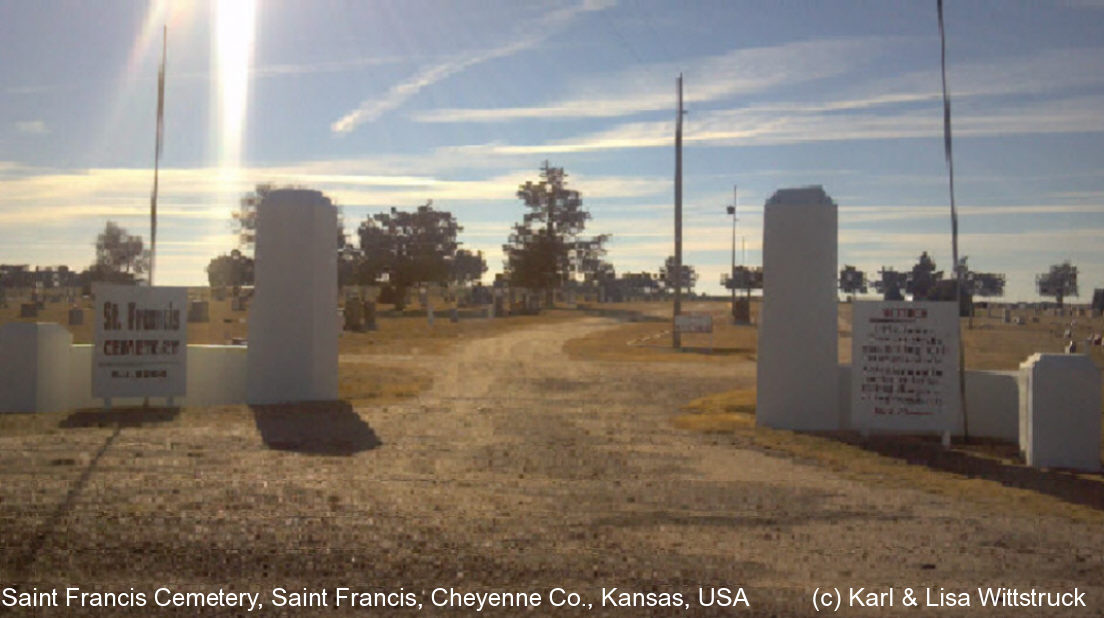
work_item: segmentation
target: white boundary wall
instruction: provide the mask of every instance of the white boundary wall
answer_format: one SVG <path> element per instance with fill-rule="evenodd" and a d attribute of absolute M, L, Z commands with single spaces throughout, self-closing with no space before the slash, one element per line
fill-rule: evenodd
<path fill-rule="evenodd" d="M 757 424 L 791 430 L 833 430 L 842 427 L 844 419 L 838 404 L 837 247 L 838 208 L 820 186 L 795 189 L 780 189 L 768 200 L 764 210 L 763 270 L 764 285 L 762 311 L 758 333 Z"/>
<path fill-rule="evenodd" d="M 50 412 L 103 406 L 103 400 L 92 396 L 91 382 L 92 344 L 66 344 L 66 354 L 52 355 L 53 365 L 42 366 L 25 353 L 9 354 L 8 345 L 0 346 L 0 366 L 15 368 L 15 373 L 6 375 L 37 376 L 32 382 L 38 385 L 39 392 L 48 393 L 51 397 L 32 400 L 33 405 L 22 404 L 12 399 L 12 391 L 4 380 L 0 377 L 0 413 L 13 412 Z M 189 345 L 187 355 L 187 381 L 185 397 L 173 400 L 176 405 L 196 406 L 240 404 L 246 402 L 246 348 L 242 346 L 204 345 Z M 120 406 L 139 405 L 144 401 L 140 398 L 113 398 L 111 404 Z M 154 404 L 164 403 L 164 398 L 156 398 Z"/>

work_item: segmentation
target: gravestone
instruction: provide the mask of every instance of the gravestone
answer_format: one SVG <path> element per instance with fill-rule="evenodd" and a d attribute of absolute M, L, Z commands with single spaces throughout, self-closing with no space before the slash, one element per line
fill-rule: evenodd
<path fill-rule="evenodd" d="M 377 321 L 377 315 L 376 302 L 371 300 L 363 300 L 364 321 L 366 330 L 370 331 L 374 331 L 378 330 Z"/>
<path fill-rule="evenodd" d="M 38 307 L 36 303 L 21 303 L 20 308 L 20 318 L 36 318 L 38 315 Z"/>
<path fill-rule="evenodd" d="M 1027 464 L 1034 467 L 1058 467 L 1097 472 L 1100 467 L 1101 426 L 1101 379 L 1099 370 L 1088 356 L 1079 354 L 1035 354 L 1020 365 L 1020 446 Z"/>
<path fill-rule="evenodd" d="M 205 323 L 210 321 L 209 312 L 209 303 L 206 301 L 191 301 L 189 304 L 187 320 L 190 323 Z"/>
<path fill-rule="evenodd" d="M 212 288 L 211 293 L 213 299 L 220 302 L 225 301 L 226 297 L 226 292 L 225 288 L 221 287 Z"/>
<path fill-rule="evenodd" d="M 356 332 L 362 332 L 364 329 L 364 307 L 358 299 L 350 297 L 346 299 L 343 311 L 343 326 L 344 330 Z"/>
<path fill-rule="evenodd" d="M 765 204 L 764 214 L 763 261 L 763 298 L 758 335 L 757 424 L 778 428 L 801 430 L 833 430 L 842 426 L 838 401 L 837 250 L 838 207 L 820 186 L 778 190 Z"/>
<path fill-rule="evenodd" d="M 255 249 L 255 290 L 248 323 L 247 401 L 254 404 L 330 400 L 337 398 L 338 350 L 338 325 L 336 265 L 336 210 L 331 201 L 318 191 L 299 189 L 278 189 L 267 194 L 257 209 L 257 235 Z"/>
<path fill-rule="evenodd" d="M 240 312 L 246 310 L 246 305 L 245 298 L 239 295 L 235 295 L 231 300 L 231 310 L 234 312 Z"/>
<path fill-rule="evenodd" d="M 1011 323 L 1011 309 L 1005 308 L 1002 313 L 1002 321 L 1006 324 Z"/>
<path fill-rule="evenodd" d="M 745 298 L 737 298 L 732 306 L 732 319 L 735 324 L 750 324 L 750 303 L 748 298 L 744 297 Z"/>
<path fill-rule="evenodd" d="M 79 325 L 83 325 L 84 321 L 84 311 L 80 308 L 71 308 L 68 313 L 68 324 L 74 326 Z"/>

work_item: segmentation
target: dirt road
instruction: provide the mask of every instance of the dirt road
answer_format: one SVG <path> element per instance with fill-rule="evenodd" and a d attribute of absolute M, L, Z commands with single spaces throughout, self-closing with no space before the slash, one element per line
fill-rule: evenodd
<path fill-rule="evenodd" d="M 395 605 L 422 604 L 422 613 L 477 614 L 475 606 L 435 606 L 448 592 L 537 592 L 537 614 L 809 615 L 817 587 L 843 592 L 842 615 L 971 615 L 1099 615 L 1104 613 L 1104 530 L 1075 522 L 992 510 L 915 491 L 892 491 L 851 481 L 807 463 L 753 449 L 731 437 L 676 431 L 668 421 L 687 400 L 708 393 L 754 383 L 754 365 L 734 369 L 708 364 L 574 362 L 558 352 L 563 341 L 612 322 L 591 319 L 529 329 L 471 342 L 434 362 L 435 386 L 417 399 L 383 408 L 318 407 L 307 423 L 279 409 L 228 409 L 166 419 L 152 417 L 124 429 L 76 421 L 49 433 L 0 438 L 0 588 L 20 583 L 19 590 L 79 587 L 84 591 L 145 593 L 147 605 L 135 613 L 172 610 L 155 591 L 254 591 L 265 613 L 361 615 L 375 611 L 335 604 L 337 587 L 395 594 L 377 599 Z M 979 610 L 978 586 L 1081 593 L 1087 607 Z M 273 589 L 326 594 L 326 608 L 294 609 Z M 971 608 L 925 608 L 928 587 L 937 601 L 968 591 Z M 747 595 L 735 608 L 701 607 L 724 588 Z M 615 608 L 609 601 L 678 602 L 679 607 Z M 881 600 L 882 608 L 848 607 L 852 590 L 861 587 L 860 601 Z M 906 587 L 919 596 L 920 608 L 906 608 Z M 207 608 L 204 613 L 244 614 L 239 607 Z M 479 613 L 514 615 L 527 610 L 484 608 Z M 553 607 L 550 603 L 571 600 L 580 607 Z M 86 607 L 82 611 L 99 615 L 118 614 Z"/>

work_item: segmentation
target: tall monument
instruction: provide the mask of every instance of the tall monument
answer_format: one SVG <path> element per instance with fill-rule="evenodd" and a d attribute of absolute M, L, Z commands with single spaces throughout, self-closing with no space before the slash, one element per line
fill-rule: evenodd
<path fill-rule="evenodd" d="M 840 428 L 838 351 L 837 246 L 838 207 L 820 186 L 778 190 L 766 203 L 764 212 L 763 267 L 763 300 L 759 331 L 756 423 L 770 427 L 798 430 L 830 430 Z"/>
<path fill-rule="evenodd" d="M 247 397 L 249 403 L 262 404 L 337 399 L 338 329 L 336 251 L 336 209 L 328 198 L 317 191 L 300 189 L 280 189 L 269 192 L 258 207 L 255 252 L 255 291 L 248 320 Z"/>

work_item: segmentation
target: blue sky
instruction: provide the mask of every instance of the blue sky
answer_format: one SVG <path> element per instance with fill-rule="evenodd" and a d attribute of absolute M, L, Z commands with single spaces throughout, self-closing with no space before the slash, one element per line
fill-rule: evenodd
<path fill-rule="evenodd" d="M 0 263 L 89 265 L 97 232 L 109 218 L 147 239 L 157 72 L 163 23 L 169 27 L 166 123 L 159 207 L 158 284 L 202 284 L 209 258 L 235 247 L 229 218 L 238 196 L 256 183 L 298 184 L 322 190 L 342 206 L 350 234 L 366 215 L 391 207 L 412 208 L 428 200 L 458 216 L 464 246 L 485 251 L 492 273 L 502 269 L 501 245 L 523 211 L 514 191 L 547 160 L 564 168 L 593 216 L 587 232 L 613 234 L 608 256 L 619 272 L 657 270 L 672 248 L 675 77 L 685 75 L 685 261 L 700 270 L 700 289 L 717 292 L 731 256 L 731 220 L 724 212 L 739 184 L 739 236 L 746 239 L 747 263 L 760 264 L 762 204 L 777 188 L 820 183 L 840 206 L 840 261 L 873 273 L 884 265 L 906 270 L 925 249 L 942 269 L 951 266 L 947 177 L 943 158 L 936 2 L 657 2 L 614 0 L 516 3 L 421 1 L 37 2 L 0 0 L 0 226 Z M 1034 300 L 1034 275 L 1067 258 L 1079 267 L 1082 303 L 1104 282 L 1104 2 L 946 1 L 949 80 L 953 101 L 960 250 L 974 269 L 1007 273 L 1010 300 Z"/>

